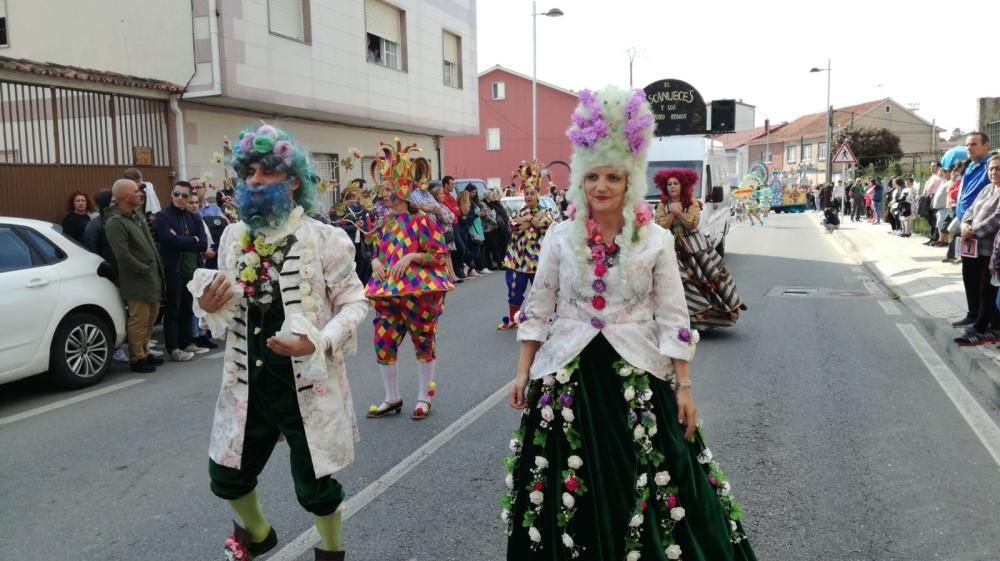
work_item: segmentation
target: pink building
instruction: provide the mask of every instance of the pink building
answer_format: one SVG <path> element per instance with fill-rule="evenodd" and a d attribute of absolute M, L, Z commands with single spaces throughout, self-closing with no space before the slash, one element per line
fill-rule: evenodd
<path fill-rule="evenodd" d="M 479 136 L 444 137 L 443 174 L 461 178 L 478 178 L 486 180 L 492 188 L 509 184 L 511 176 L 521 161 L 531 159 L 531 96 L 532 78 L 499 66 L 495 66 L 479 75 Z M 570 124 L 570 117 L 577 103 L 577 95 L 573 92 L 538 80 L 537 85 L 537 148 L 538 160 L 543 166 L 559 160 L 568 164 L 572 149 L 565 133 Z M 558 186 L 565 186 L 568 181 L 568 167 L 554 164 L 550 169 L 551 178 Z"/>

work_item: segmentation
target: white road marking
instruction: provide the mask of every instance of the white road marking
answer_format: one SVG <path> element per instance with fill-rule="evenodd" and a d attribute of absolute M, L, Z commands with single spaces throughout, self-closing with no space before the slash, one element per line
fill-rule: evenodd
<path fill-rule="evenodd" d="M 1000 429 L 958 379 L 952 371 L 936 353 L 926 340 L 912 324 L 896 323 L 899 329 L 958 410 L 995 461 L 1000 467 Z"/>
<path fill-rule="evenodd" d="M 869 279 L 866 279 L 861 281 L 867 291 L 871 294 L 879 294 L 881 291 L 878 286 L 874 281 Z"/>
<path fill-rule="evenodd" d="M 69 398 L 43 406 L 6 417 L 0 418 L 0 425 L 10 424 L 19 421 L 41 414 L 58 409 L 96 397 L 103 395 L 141 383 L 146 379 L 133 379 Z"/>
<path fill-rule="evenodd" d="M 851 272 L 858 274 L 862 274 L 864 272 L 862 268 L 857 266 L 854 266 L 850 267 Z"/>
<path fill-rule="evenodd" d="M 903 314 L 899 308 L 894 302 L 886 300 L 879 300 L 878 302 L 884 310 L 887 315 L 897 316 Z"/>
<path fill-rule="evenodd" d="M 343 520 L 347 520 L 391 487 L 413 469 L 433 454 L 489 410 L 498 404 L 510 392 L 510 382 L 499 389 L 442 431 L 429 440 L 378 479 L 343 504 Z M 321 542 L 318 532 L 314 525 L 269 557 L 269 561 L 294 561 Z"/>

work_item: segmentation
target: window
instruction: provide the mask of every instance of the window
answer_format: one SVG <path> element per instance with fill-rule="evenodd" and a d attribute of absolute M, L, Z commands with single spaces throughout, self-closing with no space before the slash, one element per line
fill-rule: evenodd
<path fill-rule="evenodd" d="M 487 150 L 494 151 L 500 150 L 500 128 L 487 128 Z"/>
<path fill-rule="evenodd" d="M 7 27 L 6 4 L 6 0 L 0 0 L 0 47 L 5 46 L 9 46 Z"/>
<path fill-rule="evenodd" d="M 505 82 L 492 82 L 492 100 L 505 100 Z"/>
<path fill-rule="evenodd" d="M 377 0 L 366 0 L 365 5 L 367 52 L 366 58 L 369 63 L 377 64 L 396 70 L 404 70 L 403 57 L 401 50 L 403 43 L 403 12 L 396 8 Z"/>
<path fill-rule="evenodd" d="M 0 272 L 12 271 L 30 268 L 32 265 L 31 253 L 28 246 L 10 227 L 2 226 L 0 229 Z"/>
<path fill-rule="evenodd" d="M 803 145 L 802 159 L 802 163 L 812 163 L 812 144 L 809 145 Z"/>
<path fill-rule="evenodd" d="M 797 146 L 790 146 L 786 148 L 786 163 L 796 163 L 796 152 L 798 148 Z"/>
<path fill-rule="evenodd" d="M 818 161 L 822 161 L 825 162 L 827 158 L 827 146 L 826 142 L 819 142 L 818 145 Z"/>
<path fill-rule="evenodd" d="M 764 163 L 771 163 L 772 161 L 773 155 L 771 151 L 767 150 L 762 153 L 762 157 L 761 158 Z"/>
<path fill-rule="evenodd" d="M 308 21 L 309 9 L 309 0 L 268 0 L 269 31 L 273 34 L 306 43 L 310 42 L 310 37 Z"/>
<path fill-rule="evenodd" d="M 66 255 L 63 251 L 42 235 L 30 228 L 19 228 L 19 231 L 26 236 L 42 256 L 43 259 L 46 264 L 54 264 L 64 259 Z"/>
<path fill-rule="evenodd" d="M 454 88 L 461 88 L 461 37 L 446 31 L 443 34 L 443 67 L 444 85 Z"/>
<path fill-rule="evenodd" d="M 337 154 L 319 153 L 311 153 L 310 158 L 319 182 L 326 181 L 332 184 L 339 183 L 339 159 Z M 322 207 L 331 208 L 338 202 L 340 189 L 339 188 L 332 188 L 324 192 L 319 193 L 317 199 Z"/>

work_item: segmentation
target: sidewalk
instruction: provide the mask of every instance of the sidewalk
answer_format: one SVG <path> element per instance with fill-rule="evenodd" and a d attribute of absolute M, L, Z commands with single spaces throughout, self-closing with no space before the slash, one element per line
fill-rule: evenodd
<path fill-rule="evenodd" d="M 855 257 L 915 315 L 934 339 L 939 349 L 943 349 L 960 374 L 964 376 L 1000 407 L 1000 345 L 990 344 L 969 348 L 960 347 L 951 340 L 960 334 L 960 330 L 951 327 L 950 323 L 966 315 L 967 306 L 960 264 L 942 263 L 947 248 L 934 248 L 922 245 L 927 236 L 915 234 L 909 238 L 890 235 L 888 224 L 873 225 L 866 222 L 851 223 L 849 217 L 832 236 L 833 240 Z M 809 213 L 818 224 L 822 217 L 819 213 Z"/>

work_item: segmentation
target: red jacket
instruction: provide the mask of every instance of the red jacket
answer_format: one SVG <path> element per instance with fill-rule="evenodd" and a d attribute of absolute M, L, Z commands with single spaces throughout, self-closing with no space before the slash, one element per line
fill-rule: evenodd
<path fill-rule="evenodd" d="M 455 217 L 453 223 L 454 224 L 458 224 L 458 218 L 461 214 L 460 209 L 456 200 L 450 193 L 445 193 L 443 199 L 444 203 L 452 213 Z"/>

